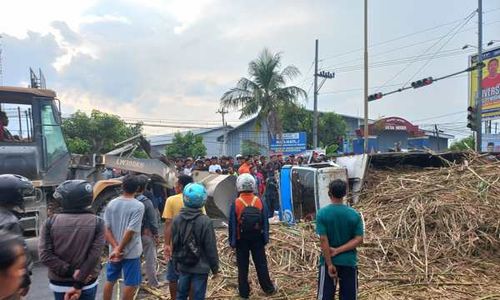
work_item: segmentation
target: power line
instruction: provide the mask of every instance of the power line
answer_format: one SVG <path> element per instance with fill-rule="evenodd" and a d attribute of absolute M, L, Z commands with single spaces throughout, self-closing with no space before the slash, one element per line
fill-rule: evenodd
<path fill-rule="evenodd" d="M 403 49 L 410 48 L 414 46 L 418 46 L 441 39 L 447 35 L 443 35 L 435 38 L 430 39 L 418 42 L 400 47 L 391 49 L 386 51 L 377 53 L 378 54 L 371 55 L 372 59 L 374 57 L 382 56 L 388 53 L 394 52 Z M 353 62 L 361 61 L 364 59 L 362 58 L 357 58 L 355 59 L 354 59 L 343 61 L 334 65 L 328 65 L 330 66 L 319 68 L 322 70 L 331 70 L 335 69 L 337 72 L 339 67 L 343 67 L 346 64 Z M 459 31 L 458 33 L 464 33 L 470 31 L 477 30 L 476 26 L 470 28 L 464 29 Z M 495 21 L 483 24 L 483 26 L 487 26 L 495 24 L 500 23 L 500 20 L 496 20 L 498 21 Z"/>
<path fill-rule="evenodd" d="M 464 20 L 456 26 L 451 29 L 447 34 L 442 37 L 436 42 L 422 52 L 419 57 L 421 57 L 427 53 L 436 46 L 442 41 L 449 35 L 455 32 L 452 36 L 452 39 L 456 35 L 457 31 L 455 30 L 459 30 L 468 23 L 473 16 L 475 15 L 476 11 L 474 11 L 467 16 Z M 421 68 L 412 76 L 410 80 L 406 82 L 403 86 L 404 86 L 425 67 L 436 55 L 451 39 L 450 38 L 435 52 L 433 54 L 427 61 L 422 68 Z M 398 72 L 383 84 L 383 87 L 390 82 L 396 78 L 409 68 L 416 60 L 410 62 Z"/>
<path fill-rule="evenodd" d="M 211 129 L 211 127 L 198 126 L 194 125 L 190 125 L 170 124 L 157 124 L 151 123 L 135 122 L 131 122 L 125 121 L 126 124 L 131 125 L 140 125 L 144 127 L 156 127 L 173 128 L 177 128 L 196 129 Z"/>
<path fill-rule="evenodd" d="M 162 123 L 185 124 L 204 124 L 208 125 L 212 124 L 216 125 L 221 123 L 217 120 L 191 120 L 185 119 L 181 120 L 171 119 L 158 119 L 150 118 L 128 117 L 121 117 L 123 116 L 119 117 L 124 120 L 135 121 L 151 122 Z M 241 120 L 226 120 L 226 122 L 239 123 L 245 122 Z"/>
<path fill-rule="evenodd" d="M 422 65 L 410 78 L 404 85 L 405 86 L 409 83 L 426 67 L 434 58 L 439 51 L 448 43 L 455 37 L 458 32 L 459 31 L 455 31 L 455 33 L 451 36 L 449 38 L 442 46 L 435 52 L 433 56 Z M 465 26 L 474 16 L 477 12 L 475 11 L 469 15 L 466 19 L 463 24 L 459 26 L 457 30 L 459 30 Z"/>
<path fill-rule="evenodd" d="M 371 48 L 376 47 L 393 42 L 418 34 L 423 33 L 434 30 L 435 29 L 451 25 L 458 22 L 463 20 L 463 18 L 460 18 L 455 20 L 428 28 L 404 35 L 388 40 L 377 43 L 372 44 L 368 47 Z M 348 51 L 347 51 L 320 59 L 320 61 L 323 61 L 343 56 L 351 54 L 355 52 L 361 51 L 365 49 L 363 48 L 358 48 Z M 495 8 L 490 10 L 484 11 L 483 14 L 487 14 L 496 11 L 500 10 L 500 6 L 499 8 Z"/>
<path fill-rule="evenodd" d="M 432 54 L 426 54 L 428 55 L 423 55 L 404 57 L 400 58 L 374 62 L 375 63 L 369 64 L 371 69 L 384 67 L 398 65 L 410 62 L 424 61 L 432 57 Z M 444 58 L 456 56 L 475 52 L 472 49 L 467 51 L 462 50 L 461 48 L 457 49 L 451 49 L 442 51 L 433 58 Z M 335 73 L 345 73 L 355 71 L 362 70 L 363 66 L 361 64 L 357 65 L 353 65 L 347 66 L 341 68 L 335 69 Z"/>
<path fill-rule="evenodd" d="M 328 91 L 321 93 L 322 95 L 333 94 L 347 93 L 354 92 L 363 91 L 363 88 L 354 88 L 352 89 L 340 90 L 332 91 Z M 458 75 L 460 76 L 455 76 L 449 79 L 455 79 L 468 77 L 468 75 Z M 395 84 L 384 86 L 387 87 L 393 87 L 402 86 L 403 83 L 397 83 L 399 84 Z M 379 89 L 383 86 L 380 85 L 378 86 L 376 86 L 370 87 L 370 90 L 374 90 Z"/>
<path fill-rule="evenodd" d="M 413 123 L 421 121 L 429 120 L 434 119 L 438 119 L 444 117 L 455 115 L 462 114 L 466 113 L 466 111 L 458 111 L 456 112 L 451 113 L 435 116 L 434 116 L 422 119 L 414 120 L 411 122 Z"/>

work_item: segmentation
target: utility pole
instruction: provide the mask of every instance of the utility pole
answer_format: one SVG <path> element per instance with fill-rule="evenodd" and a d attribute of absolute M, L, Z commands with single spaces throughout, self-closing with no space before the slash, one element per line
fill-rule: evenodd
<path fill-rule="evenodd" d="M 2 37 L 0 34 L 0 86 L 3 86 L 3 68 L 2 49 L 3 51 L 2 42 Z"/>
<path fill-rule="evenodd" d="M 318 55 L 319 41 L 317 38 L 315 41 L 315 60 L 314 81 L 314 99 L 313 132 L 313 147 L 315 150 L 318 146 L 318 110 L 317 106 L 318 88 L 317 90 L 318 82 Z"/>
<path fill-rule="evenodd" d="M 317 98 L 320 90 L 327 79 L 331 79 L 335 78 L 335 72 L 326 71 L 322 71 L 318 72 L 318 39 L 316 39 L 315 62 L 314 86 L 314 104 L 313 127 L 313 148 L 317 149 L 318 145 L 318 122 L 319 114 L 317 106 Z M 322 77 L 322 80 L 318 87 L 318 77 Z"/>
<path fill-rule="evenodd" d="M 478 15 L 478 53 L 477 57 L 478 57 L 477 63 L 479 67 L 477 73 L 477 94 L 475 103 L 476 107 L 476 111 L 477 117 L 476 116 L 477 124 L 476 144 L 475 142 L 476 152 L 481 152 L 482 136 L 482 69 L 483 69 L 482 65 L 483 61 L 482 52 L 482 17 L 482 0 L 478 0 L 478 7 L 477 11 Z"/>
<path fill-rule="evenodd" d="M 435 124 L 435 131 L 437 139 L 437 150 L 440 151 L 440 140 L 438 126 L 439 125 Z"/>
<path fill-rule="evenodd" d="M 368 153 L 368 144 L 369 138 L 368 133 L 369 135 L 368 126 L 368 0 L 364 0 L 364 153 Z"/>
<path fill-rule="evenodd" d="M 222 124 L 224 132 L 224 139 L 223 143 L 222 152 L 223 155 L 227 155 L 227 137 L 228 139 L 227 132 L 227 125 L 225 121 L 225 114 L 226 114 L 229 112 L 223 108 L 217 111 L 217 113 L 221 114 L 222 118 Z"/>

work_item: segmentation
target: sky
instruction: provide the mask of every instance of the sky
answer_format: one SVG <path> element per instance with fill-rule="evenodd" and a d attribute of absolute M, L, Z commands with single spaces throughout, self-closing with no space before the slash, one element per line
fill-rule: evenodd
<path fill-rule="evenodd" d="M 309 108 L 313 107 L 312 81 L 315 39 L 319 39 L 319 69 L 335 72 L 335 78 L 326 81 L 319 92 L 319 110 L 363 117 L 363 0 L 278 0 L 266 1 L 218 0 L 102 0 L 77 1 L 57 0 L 34 1 L 17 0 L 4 3 L 0 12 L 3 85 L 27 86 L 29 81 L 29 67 L 42 69 L 47 81 L 47 87 L 56 91 L 62 103 L 63 116 L 78 110 L 88 111 L 99 109 L 132 120 L 161 120 L 175 124 L 213 126 L 221 124 L 221 117 L 218 113 L 220 96 L 234 85 L 240 77 L 247 76 L 248 64 L 265 48 L 282 53 L 283 65 L 296 65 L 302 74 L 289 84 L 298 85 L 308 92 L 309 98 L 300 101 Z M 369 79 L 370 93 L 391 91 L 409 82 L 429 76 L 439 77 L 467 68 L 469 55 L 476 49 L 461 49 L 466 44 L 477 45 L 477 0 L 370 0 L 369 5 Z M 391 95 L 369 105 L 369 118 L 399 116 L 424 127 L 437 125 L 446 132 L 461 137 L 470 134 L 465 126 L 469 79 L 463 75 L 434 83 L 428 87 Z M 500 0 L 483 0 L 484 41 L 500 40 Z M 232 112 L 225 117 L 233 126 L 240 122 L 238 112 Z M 172 131 L 162 127 L 147 127 L 146 132 L 152 134 Z"/>

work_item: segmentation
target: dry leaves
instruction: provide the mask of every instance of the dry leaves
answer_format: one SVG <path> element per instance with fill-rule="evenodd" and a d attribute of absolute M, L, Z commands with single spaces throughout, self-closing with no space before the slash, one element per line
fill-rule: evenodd
<path fill-rule="evenodd" d="M 366 233 L 364 245 L 359 248 L 359 299 L 500 299 L 500 164 L 471 154 L 466 164 L 434 169 L 370 170 L 364 195 L 356 209 L 362 212 L 365 221 Z M 278 284 L 279 292 L 272 297 L 264 296 L 259 287 L 254 270 L 251 266 L 250 278 L 253 299 L 315 299 L 317 280 L 317 264 L 320 251 L 313 224 L 301 224 L 294 227 L 274 224 L 271 229 L 271 241 L 266 250 L 272 279 Z M 215 280 L 210 280 L 206 299 L 237 299 L 237 272 L 234 253 L 227 244 L 227 231 L 217 231 L 219 255 L 221 260 L 221 276 Z M 167 291 L 157 292 L 153 299 L 169 299 Z"/>

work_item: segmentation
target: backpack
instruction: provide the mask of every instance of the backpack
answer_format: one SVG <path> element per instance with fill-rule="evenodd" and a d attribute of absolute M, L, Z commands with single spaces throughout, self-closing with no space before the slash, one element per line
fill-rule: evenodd
<path fill-rule="evenodd" d="M 262 212 L 259 208 L 255 207 L 255 205 L 258 199 L 257 197 L 254 197 L 251 204 L 249 206 L 243 199 L 239 198 L 236 200 L 239 201 L 245 206 L 241 214 L 239 230 L 241 238 L 248 239 L 253 239 L 257 238 L 261 236 L 263 232 L 263 225 Z"/>
<path fill-rule="evenodd" d="M 194 266 L 198 263 L 200 259 L 201 253 L 200 247 L 195 234 L 193 231 L 193 227 L 198 216 L 190 221 L 184 221 L 184 227 L 182 238 L 180 233 L 174 242 L 174 248 L 180 249 L 178 251 L 174 251 L 173 257 L 174 261 L 183 265 L 190 267 Z"/>

